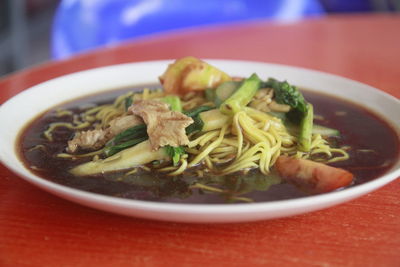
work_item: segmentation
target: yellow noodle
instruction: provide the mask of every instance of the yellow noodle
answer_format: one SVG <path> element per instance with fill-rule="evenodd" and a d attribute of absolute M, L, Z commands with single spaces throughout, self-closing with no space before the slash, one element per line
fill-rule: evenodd
<path fill-rule="evenodd" d="M 252 147 L 247 151 L 241 155 L 241 157 L 236 160 L 227 168 L 222 171 L 223 174 L 226 174 L 238 171 L 242 169 L 242 166 L 247 166 L 247 168 L 255 165 L 256 166 L 260 167 L 260 171 L 266 175 L 269 171 L 270 162 L 272 157 L 272 154 L 278 151 L 279 146 L 275 146 L 273 149 L 268 142 L 260 142 Z M 254 163 L 254 161 L 258 161 L 258 164 Z"/>
<path fill-rule="evenodd" d="M 146 166 L 140 166 L 140 168 L 142 168 L 144 170 L 149 172 L 150 171 L 152 170 L 148 167 Z"/>
<path fill-rule="evenodd" d="M 233 121 L 234 129 L 236 130 L 237 138 L 237 153 L 236 157 L 238 158 L 241 154 L 242 153 L 243 141 L 243 135 L 242 130 L 239 124 L 239 120 L 240 112 L 236 114 L 235 115 Z"/>
<path fill-rule="evenodd" d="M 210 144 L 199 154 L 190 162 L 189 167 L 191 167 L 197 164 L 205 157 L 215 148 L 219 146 L 223 139 L 227 127 L 225 124 L 221 130 L 218 139 L 214 141 Z"/>
<path fill-rule="evenodd" d="M 183 109 L 185 110 L 189 110 L 199 106 L 214 106 L 214 103 L 210 102 L 205 98 L 203 94 L 201 94 L 194 92 L 193 92 L 186 94 L 181 100 Z"/>
<path fill-rule="evenodd" d="M 143 100 L 147 100 L 149 97 L 149 89 L 147 88 L 145 88 L 142 93 L 142 98 Z"/>
<path fill-rule="evenodd" d="M 40 144 L 41 145 L 37 145 L 29 149 L 28 151 L 33 151 L 37 149 L 39 149 L 45 151 L 46 149 L 46 147 L 45 146 Z"/>
<path fill-rule="evenodd" d="M 200 146 L 203 146 L 210 141 L 214 139 L 218 136 L 220 131 L 218 130 L 219 131 L 215 131 L 211 136 L 211 134 L 206 137 L 202 138 L 199 143 Z"/>
<path fill-rule="evenodd" d="M 218 147 L 211 152 L 214 153 L 221 153 L 226 152 L 231 153 L 236 152 L 237 148 L 232 146 L 220 146 Z"/>
<path fill-rule="evenodd" d="M 138 169 L 139 168 L 133 168 L 132 170 L 126 173 L 125 172 L 125 176 L 131 175 L 137 173 Z"/>
<path fill-rule="evenodd" d="M 158 171 L 163 172 L 167 172 L 174 171 L 178 168 L 175 166 L 169 166 L 162 168 L 158 169 Z"/>
<path fill-rule="evenodd" d="M 262 131 L 257 128 L 253 126 L 254 124 L 252 120 L 243 112 L 239 112 L 239 117 L 239 122 L 243 130 L 244 136 L 251 142 L 255 144 L 259 142 L 263 142 L 267 141 Z"/>
<path fill-rule="evenodd" d="M 101 122 L 102 127 L 105 127 L 109 125 L 109 123 L 111 120 L 124 114 L 124 110 L 118 109 L 110 105 L 111 106 L 103 107 L 96 115 L 96 119 L 100 120 Z"/>
<path fill-rule="evenodd" d="M 117 97 L 113 104 L 114 107 L 119 108 L 125 108 L 125 101 L 127 98 L 132 96 L 133 94 L 133 92 L 128 92 L 128 93 L 121 95 Z"/>
<path fill-rule="evenodd" d="M 190 154 L 195 154 L 196 155 L 200 153 L 200 151 L 196 149 L 192 148 L 185 148 L 185 151 Z"/>
<path fill-rule="evenodd" d="M 238 143 L 237 140 L 236 140 L 232 138 L 224 138 L 222 142 L 220 143 L 224 144 L 237 147 Z"/>
<path fill-rule="evenodd" d="M 196 173 L 198 177 L 204 177 L 204 171 L 202 170 L 196 170 Z"/>
<path fill-rule="evenodd" d="M 232 159 L 236 156 L 234 154 L 226 153 L 222 153 L 217 155 L 211 156 L 210 157 L 210 161 L 219 164 L 226 163 L 233 160 Z"/>
<path fill-rule="evenodd" d="M 189 187 L 193 189 L 194 188 L 206 190 L 212 192 L 221 193 L 225 192 L 223 190 L 218 188 L 209 186 L 199 183 L 196 183 Z"/>
<path fill-rule="evenodd" d="M 337 156 L 332 158 L 327 161 L 329 163 L 341 161 L 348 160 L 350 158 L 348 153 L 345 150 L 341 149 L 331 149 L 332 152 L 335 153 L 341 154 L 343 156 Z"/>
<path fill-rule="evenodd" d="M 190 142 L 189 141 L 188 147 L 191 148 L 196 146 L 199 145 L 200 141 L 201 143 L 203 139 L 210 140 L 214 137 L 218 136 L 220 132 L 220 130 L 212 130 L 214 131 L 210 131 L 202 135 L 196 139 Z"/>
<path fill-rule="evenodd" d="M 57 109 L 56 112 L 56 116 L 59 117 L 65 116 L 69 116 L 73 115 L 73 112 L 69 110 L 61 109 Z"/>
<path fill-rule="evenodd" d="M 205 160 L 206 165 L 208 168 L 209 169 L 213 169 L 214 166 L 213 165 L 211 161 L 209 156 L 208 155 L 204 157 L 204 162 Z"/>
<path fill-rule="evenodd" d="M 99 106 L 98 106 L 91 108 L 84 112 L 85 115 L 91 115 L 95 114 L 101 110 L 105 107 L 111 106 L 109 105 L 101 105 Z"/>
<path fill-rule="evenodd" d="M 101 155 L 99 154 L 103 153 L 103 149 L 95 151 L 89 153 L 81 154 L 75 154 L 61 153 L 57 154 L 57 157 L 64 158 L 80 158 L 89 157 L 97 155 Z"/>
<path fill-rule="evenodd" d="M 96 117 L 95 116 L 87 115 L 83 114 L 82 117 L 82 119 L 83 121 L 92 122 L 96 121 Z"/>
<path fill-rule="evenodd" d="M 79 125 L 74 125 L 70 123 L 62 122 L 56 122 L 50 124 L 48 129 L 44 132 L 44 135 L 48 141 L 53 141 L 52 133 L 56 128 L 60 127 L 64 127 L 70 129 L 77 130 L 85 128 L 90 126 L 90 123 L 86 122 Z"/>
<path fill-rule="evenodd" d="M 186 170 L 188 163 L 186 159 L 181 159 L 181 163 L 180 167 L 173 172 L 172 172 L 167 175 L 172 176 L 179 175 L 181 174 Z"/>

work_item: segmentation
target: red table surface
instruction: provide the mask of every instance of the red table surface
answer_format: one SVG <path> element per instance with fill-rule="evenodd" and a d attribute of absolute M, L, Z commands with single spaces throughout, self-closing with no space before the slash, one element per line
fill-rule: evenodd
<path fill-rule="evenodd" d="M 84 207 L 64 200 L 40 190 L 21 179 L 0 164 L 0 266 L 130 266 L 201 265 L 236 266 L 240 265 L 303 266 L 400 266 L 400 180 L 395 181 L 376 191 L 351 202 L 317 212 L 282 219 L 234 224 L 186 224 L 152 221 L 120 216 Z M 65 74 L 100 66 L 129 62 L 159 59 L 171 59 L 189 55 L 205 58 L 239 59 L 278 63 L 316 69 L 340 75 L 369 84 L 399 98 L 400 94 L 400 16 L 390 15 L 364 15 L 360 16 L 345 16 L 311 19 L 295 23 L 280 24 L 262 21 L 172 32 L 77 56 L 67 61 L 51 62 L 10 75 L 0 80 L 0 104 L 21 91 L 40 82 Z"/>

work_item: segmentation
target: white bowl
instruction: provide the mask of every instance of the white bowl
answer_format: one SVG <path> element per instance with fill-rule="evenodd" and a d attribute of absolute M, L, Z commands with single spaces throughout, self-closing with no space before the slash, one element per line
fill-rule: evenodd
<path fill-rule="evenodd" d="M 3 164 L 27 181 L 49 192 L 69 200 L 91 207 L 115 213 L 131 216 L 160 220 L 186 222 L 237 222 L 276 218 L 305 213 L 325 208 L 348 201 L 372 191 L 394 180 L 400 176 L 400 159 L 393 168 L 384 175 L 369 182 L 340 191 L 319 195 L 295 199 L 251 204 L 186 204 L 164 203 L 126 199 L 102 195 L 79 190 L 48 181 L 37 176 L 24 167 L 15 150 L 18 134 L 25 125 L 37 115 L 65 101 L 98 92 L 124 87 L 158 82 L 157 78 L 171 61 L 151 61 L 105 67 L 80 72 L 64 76 L 44 82 L 24 91 L 6 102 L 0 108 L 0 124 L 8 128 L 0 132 L 0 158 Z M 400 118 L 400 100 L 364 84 L 344 78 L 316 71 L 280 65 L 255 62 L 224 60 L 207 60 L 207 61 L 232 75 L 247 76 L 255 72 L 261 77 L 274 77 L 280 80 L 287 80 L 291 83 L 315 91 L 324 92 L 360 103 L 368 103 L 368 108 L 387 120 L 395 129 L 399 136 Z"/>

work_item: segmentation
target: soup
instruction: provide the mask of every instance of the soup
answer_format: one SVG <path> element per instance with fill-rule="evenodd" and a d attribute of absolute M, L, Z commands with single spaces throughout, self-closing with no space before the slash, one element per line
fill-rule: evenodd
<path fill-rule="evenodd" d="M 68 150 L 68 143 L 75 138 L 77 132 L 91 129 L 92 125 L 78 129 L 64 126 L 68 124 L 77 125 L 76 120 L 82 123 L 82 113 L 92 112 L 98 107 L 115 103 L 117 96 L 123 96 L 122 107 L 133 105 L 125 99 L 135 99 L 134 95 L 142 97 L 154 95 L 156 100 L 164 94 L 154 89 L 160 86 L 146 86 L 151 89 L 143 91 L 144 86 L 130 90 L 116 91 L 84 98 L 64 104 L 47 112 L 29 124 L 21 135 L 18 149 L 25 164 L 33 172 L 41 177 L 64 185 L 82 190 L 119 197 L 152 201 L 196 203 L 260 202 L 296 198 L 327 192 L 323 190 L 314 190 L 317 185 L 309 182 L 303 183 L 282 171 L 275 168 L 282 155 L 294 160 L 299 158 L 314 162 L 319 161 L 352 174 L 351 183 L 332 189 L 339 190 L 370 181 L 389 170 L 399 156 L 399 142 L 397 134 L 386 122 L 367 110 L 352 103 L 326 95 L 306 91 L 302 92 L 308 103 L 312 103 L 315 131 L 310 134 L 309 152 L 300 146 L 301 134 L 301 127 L 289 121 L 286 125 L 278 123 L 284 120 L 281 116 L 287 108 L 286 104 L 276 103 L 277 111 L 263 111 L 263 101 L 269 91 L 261 93 L 260 87 L 246 106 L 246 112 L 239 111 L 221 123 L 222 127 L 204 130 L 208 122 L 203 125 L 203 130 L 187 134 L 190 143 L 171 147 L 185 147 L 175 165 L 171 156 L 162 155 L 159 159 L 117 170 L 93 172 L 85 174 L 81 172 L 88 162 L 100 162 L 103 167 L 108 160 L 104 155 L 104 147 L 97 149 L 78 148 L 79 153 L 75 154 Z M 207 106 L 205 113 L 210 114 L 221 107 L 235 92 L 222 101 L 218 99 L 210 104 L 210 90 L 196 91 L 180 96 L 183 107 L 183 113 L 190 117 L 188 112 L 202 106 Z M 272 131 L 272 137 L 275 128 L 282 132 L 271 146 L 265 147 L 253 134 L 258 131 Z M 136 136 L 123 144 L 135 139 L 138 143 L 127 149 L 134 149 L 137 144 L 144 144 L 148 139 Z M 274 121 L 269 126 L 262 120 L 265 112 Z M 220 123 L 224 113 L 217 118 L 212 118 L 213 125 Z M 211 148 L 220 138 L 225 144 Z M 236 86 L 240 89 L 246 81 L 238 80 Z M 49 140 L 49 125 L 59 125 L 52 130 Z M 268 153 L 281 142 L 279 151 Z M 240 152 L 238 148 L 239 135 L 243 140 Z M 117 162 L 120 150 L 111 155 Z M 198 161 L 199 156 L 205 151 L 209 153 Z M 249 129 L 248 121 L 254 123 L 254 128 Z M 221 88 L 229 80 L 221 83 L 217 88 Z M 243 112 L 242 118 L 237 118 L 240 112 Z M 292 160 L 289 167 L 298 162 Z M 93 153 L 101 149 L 101 154 Z M 93 119 L 98 124 L 100 119 Z M 233 88 L 224 87 L 228 91 Z M 239 121 L 235 125 L 235 118 Z M 128 92 L 141 92 L 136 94 Z"/>

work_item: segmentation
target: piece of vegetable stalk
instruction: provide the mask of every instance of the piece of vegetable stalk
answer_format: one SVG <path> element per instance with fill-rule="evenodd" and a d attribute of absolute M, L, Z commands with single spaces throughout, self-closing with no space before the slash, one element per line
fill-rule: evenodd
<path fill-rule="evenodd" d="M 194 120 L 194 123 L 190 125 L 186 128 L 186 133 L 189 134 L 194 132 L 203 131 L 208 131 L 221 128 L 228 121 L 229 117 L 221 113 L 218 109 L 214 109 L 208 106 L 202 106 L 186 112 L 184 114 L 190 117 Z"/>
<path fill-rule="evenodd" d="M 240 81 L 228 81 L 221 84 L 216 88 L 210 88 L 206 89 L 205 93 L 207 100 L 208 100 L 214 103 L 216 107 L 220 107 L 221 104 L 232 95 L 233 95 L 240 86 L 242 82 Z"/>
<path fill-rule="evenodd" d="M 170 105 L 170 109 L 173 111 L 183 112 L 182 111 L 182 105 L 179 97 L 174 95 L 169 95 L 162 98 L 161 97 L 161 101 Z"/>
<path fill-rule="evenodd" d="M 303 116 L 301 119 L 299 127 L 300 131 L 299 130 L 298 141 L 298 148 L 302 151 L 308 152 L 311 148 L 311 142 L 313 126 L 313 107 L 309 102 L 307 105 L 307 111 Z"/>
<path fill-rule="evenodd" d="M 256 74 L 252 74 L 249 78 L 245 79 L 238 89 L 227 99 L 220 105 L 220 109 L 221 113 L 228 115 L 233 115 L 242 110 L 252 99 L 260 87 L 262 82 Z"/>
<path fill-rule="evenodd" d="M 138 144 L 134 146 L 121 151 L 114 155 L 105 159 L 91 161 L 80 165 L 70 170 L 70 173 L 77 176 L 95 175 L 96 174 L 119 170 L 127 169 L 157 160 L 161 160 L 168 159 L 169 157 L 165 149 L 161 149 L 154 151 L 151 148 L 150 142 L 148 140 Z"/>

